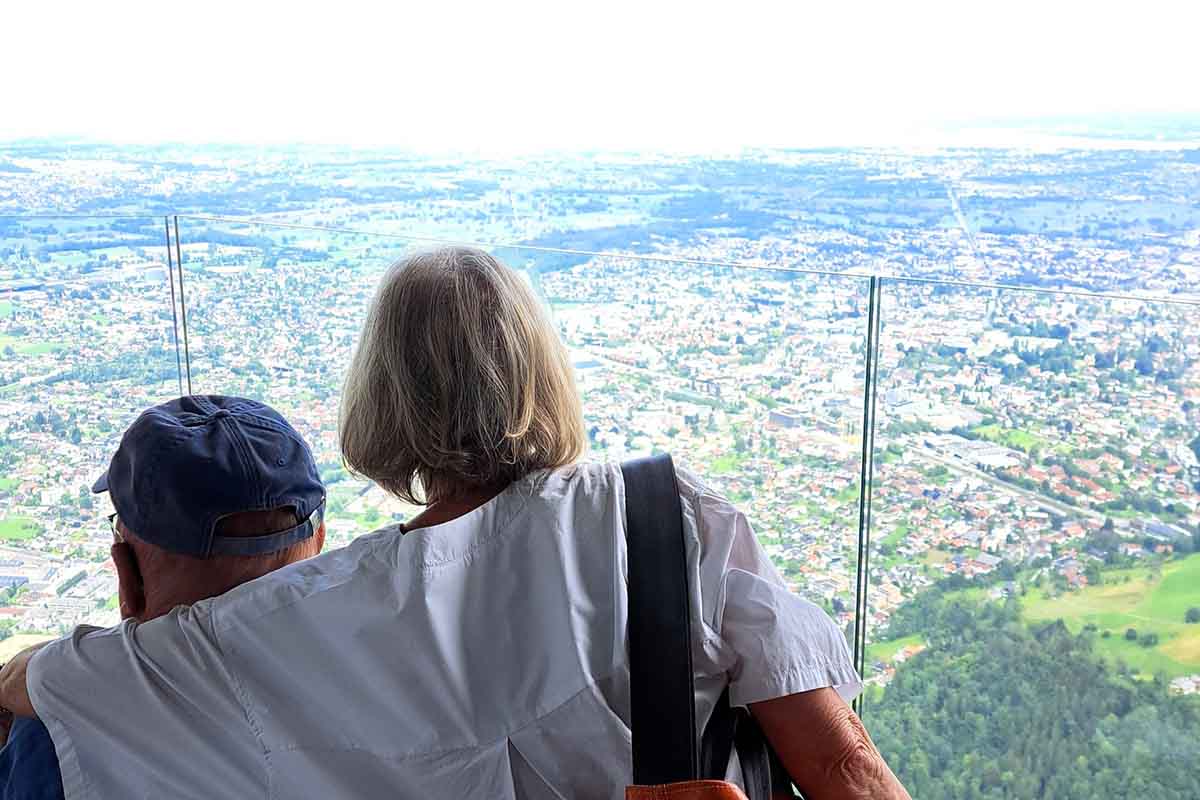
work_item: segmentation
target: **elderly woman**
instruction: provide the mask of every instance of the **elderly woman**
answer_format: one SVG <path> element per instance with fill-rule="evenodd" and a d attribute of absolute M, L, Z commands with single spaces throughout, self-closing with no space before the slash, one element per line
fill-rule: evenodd
<path fill-rule="evenodd" d="M 631 777 L 624 490 L 619 467 L 577 463 L 585 444 L 581 408 L 565 350 L 525 281 L 477 249 L 450 248 L 406 259 L 388 272 L 374 301 L 347 380 L 341 415 L 341 443 L 347 464 L 395 495 L 425 507 L 417 517 L 153 622 L 124 625 L 121 647 L 94 648 L 94 674 L 61 674 L 52 658 L 36 656 L 28 671 L 29 707 L 16 671 L 8 671 L 0 700 L 63 721 L 108 719 L 111 725 L 77 737 L 59 757 L 81 786 L 117 787 L 121 796 L 205 797 L 618 798 Z M 862 688 L 840 632 L 817 607 L 790 594 L 759 547 L 744 515 L 691 474 L 679 473 L 691 581 L 693 646 L 698 723 L 702 726 L 727 686 L 733 703 L 750 706 L 795 782 L 811 798 L 907 798 L 845 701 Z M 225 732 L 219 760 L 200 761 L 176 734 L 192 725 Z M 111 759 L 110 741 L 137 737 L 136 763 Z M 91 655 L 86 634 L 75 645 L 82 658 Z M 171 781 L 147 788 L 143 775 Z"/>

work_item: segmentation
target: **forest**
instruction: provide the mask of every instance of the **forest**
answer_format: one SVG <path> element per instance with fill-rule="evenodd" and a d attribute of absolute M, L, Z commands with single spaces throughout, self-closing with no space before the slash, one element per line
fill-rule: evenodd
<path fill-rule="evenodd" d="M 889 630 L 890 637 L 921 631 L 929 647 L 898 668 L 882 696 L 869 700 L 864 718 L 876 742 L 913 797 L 923 800 L 1090 800 L 1094 798 L 1137 798 L 1141 800 L 1195 800 L 1200 794 L 1200 704 L 1195 697 L 1169 696 L 1165 679 L 1138 680 L 1119 665 L 1114 672 L 1094 653 L 1094 632 L 1072 633 L 1060 621 L 1032 628 L 1021 622 L 1017 602 L 985 603 L 933 591 L 900 609 Z"/>

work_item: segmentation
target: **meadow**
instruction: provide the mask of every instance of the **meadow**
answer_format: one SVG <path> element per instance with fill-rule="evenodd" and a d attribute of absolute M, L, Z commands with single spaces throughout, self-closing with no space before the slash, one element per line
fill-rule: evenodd
<path fill-rule="evenodd" d="M 1048 598 L 1032 587 L 1022 602 L 1022 616 L 1033 623 L 1061 619 L 1073 633 L 1092 625 L 1097 629 L 1096 651 L 1114 662 L 1122 661 L 1131 668 L 1144 673 L 1164 672 L 1172 677 L 1200 673 L 1200 624 L 1189 624 L 1184 621 L 1187 608 L 1200 606 L 1200 553 L 1165 563 L 1160 572 L 1146 566 L 1103 572 L 1102 584 Z M 1136 630 L 1138 636 L 1153 633 L 1158 635 L 1158 644 L 1148 646 L 1124 638 L 1128 629 Z"/>

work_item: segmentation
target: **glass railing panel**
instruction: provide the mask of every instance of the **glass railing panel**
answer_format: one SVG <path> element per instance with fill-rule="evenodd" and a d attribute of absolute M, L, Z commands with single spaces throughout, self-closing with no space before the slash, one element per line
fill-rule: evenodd
<path fill-rule="evenodd" d="M 35 638 L 67 631 L 78 623 L 105 624 L 117 621 L 115 576 L 109 561 L 110 531 L 105 516 L 112 511 L 107 495 L 92 496 L 90 486 L 106 467 L 123 431 L 144 407 L 175 397 L 180 389 L 163 218 L 0 217 L 0 638 L 0 662 Z"/>
<path fill-rule="evenodd" d="M 1177 758 L 1176 738 L 1200 728 L 1200 540 L 1198 533 L 1200 348 L 1196 305 L 1029 291 L 888 281 L 883 294 L 870 560 L 866 717 L 873 736 L 914 797 L 1088 797 L 1137 792 L 1139 797 L 1181 797 L 1195 792 L 1195 771 Z"/>
<path fill-rule="evenodd" d="M 372 484 L 353 478 L 343 466 L 337 441 L 337 417 L 344 377 L 373 292 L 386 267 L 415 246 L 403 239 L 313 228 L 181 218 L 179 226 L 192 392 L 238 395 L 266 402 L 281 412 L 309 442 L 328 490 L 328 541 L 335 546 L 389 522 L 409 517 L 413 510 Z"/>
<path fill-rule="evenodd" d="M 615 460 L 669 450 L 746 510 L 788 584 L 832 612 L 852 636 L 867 293 L 865 280 L 844 276 L 688 264 L 633 258 L 581 256 L 520 247 L 493 247 L 496 256 L 522 272 L 548 306 L 570 350 L 584 400 L 591 458 Z M 336 419 L 342 381 L 372 293 L 387 266 L 404 253 L 434 245 L 395 237 L 180 218 L 193 392 L 238 393 L 267 401 L 287 414 L 313 445 L 330 493 L 330 539 L 338 544 L 390 520 L 408 517 L 414 510 L 344 472 L 337 446 Z"/>
<path fill-rule="evenodd" d="M 591 459 L 615 461 L 666 451 L 746 512 L 762 545 L 792 589 L 830 611 L 852 640 L 861 449 L 868 282 L 862 278 L 774 269 L 759 269 L 639 258 L 552 253 L 523 248 L 499 248 L 496 255 L 525 273 L 549 308 L 572 357 L 583 398 Z"/>

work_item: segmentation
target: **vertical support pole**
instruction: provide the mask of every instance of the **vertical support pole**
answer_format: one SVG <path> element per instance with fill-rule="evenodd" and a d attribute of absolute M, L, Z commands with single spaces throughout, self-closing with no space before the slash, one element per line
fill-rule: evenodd
<path fill-rule="evenodd" d="M 184 285 L 182 265 L 182 257 L 179 232 L 178 215 L 173 216 L 174 226 L 176 257 L 176 266 L 178 271 L 179 283 L 180 307 L 182 324 L 184 348 L 184 360 L 186 373 L 187 394 L 191 395 L 193 391 L 190 370 L 190 355 L 186 307 L 184 292 Z"/>
<path fill-rule="evenodd" d="M 853 657 L 855 666 L 860 674 L 865 674 L 866 647 L 868 614 L 869 565 L 872 500 L 876 400 L 878 384 L 878 357 L 881 326 L 880 315 L 882 277 L 870 277 L 866 348 L 864 356 L 864 387 L 857 560 Z M 861 715 L 863 711 L 863 696 L 854 702 L 855 711 Z"/>
<path fill-rule="evenodd" d="M 177 306 L 175 296 L 175 272 L 172 254 L 170 218 L 165 216 L 164 220 L 166 251 L 168 262 L 168 277 L 170 289 L 172 317 L 173 321 L 173 335 L 176 353 L 178 388 L 179 395 L 183 395 L 183 370 L 180 347 L 180 332 Z"/>

